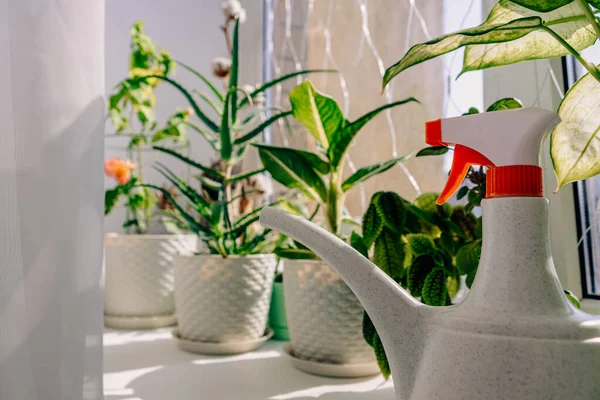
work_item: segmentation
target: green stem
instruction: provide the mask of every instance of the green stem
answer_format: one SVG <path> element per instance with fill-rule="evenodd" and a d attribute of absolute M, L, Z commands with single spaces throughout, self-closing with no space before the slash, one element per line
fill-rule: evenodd
<path fill-rule="evenodd" d="M 329 227 L 331 232 L 338 236 L 341 236 L 341 224 L 343 208 L 345 197 L 343 190 L 341 188 L 342 175 L 341 171 L 333 171 L 330 176 L 330 186 L 328 192 L 328 201 L 326 207 L 327 218 Z"/>
<path fill-rule="evenodd" d="M 140 182 L 145 183 L 144 178 L 144 174 L 141 144 L 137 144 L 136 147 L 136 159 L 138 170 L 138 175 Z M 145 194 L 144 198 L 146 198 L 146 204 L 143 206 L 144 210 L 144 221 L 145 223 L 144 228 L 146 231 L 149 229 L 149 225 L 151 217 L 151 211 L 149 205 L 150 203 Z M 138 227 L 139 233 L 142 233 L 142 228 Z M 147 190 L 146 188 L 141 190 Z"/>
<path fill-rule="evenodd" d="M 586 17 L 591 24 L 595 32 L 597 37 L 600 39 L 600 24 L 586 1 L 587 0 L 576 0 L 576 1 Z"/>
<path fill-rule="evenodd" d="M 564 47 L 565 47 L 582 66 L 587 69 L 590 74 L 600 83 L 600 72 L 596 66 L 588 61 L 574 48 L 565 40 L 553 30 L 546 26 L 542 26 L 542 29 L 548 33 L 552 36 Z"/>

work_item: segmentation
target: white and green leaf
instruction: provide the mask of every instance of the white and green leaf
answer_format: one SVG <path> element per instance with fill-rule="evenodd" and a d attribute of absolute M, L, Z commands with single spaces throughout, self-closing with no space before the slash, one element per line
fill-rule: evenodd
<path fill-rule="evenodd" d="M 573 0 L 513 0 L 513 2 L 521 6 L 535 11 L 542 12 L 549 12 L 568 4 L 573 2 Z"/>
<path fill-rule="evenodd" d="M 588 178 L 600 173 L 600 95 L 600 83 L 588 73 L 571 87 L 563 99 L 558 111 L 562 121 L 555 129 L 551 138 L 551 156 L 557 178 L 559 188 L 571 182 Z"/>
<path fill-rule="evenodd" d="M 304 81 L 290 92 L 290 100 L 294 116 L 297 121 L 304 125 L 307 129 L 325 149 L 329 148 L 330 137 L 343 125 L 344 121 L 343 113 L 336 101 L 332 98 L 317 91 L 310 81 Z"/>
<path fill-rule="evenodd" d="M 498 66 L 507 65 L 529 60 L 553 58 L 569 54 L 568 50 L 549 33 L 543 30 L 541 26 L 524 36 L 516 38 L 509 42 L 490 42 L 485 44 L 466 46 L 462 72 L 477 70 Z M 541 13 L 521 6 L 512 1 L 506 0 L 500 0 L 498 4 L 493 8 L 488 17 L 481 27 L 489 27 L 508 23 L 515 20 L 526 18 L 541 18 L 544 27 L 549 28 L 576 50 L 580 51 L 593 45 L 597 38 L 592 26 L 577 3 L 570 3 L 546 13 Z"/>
<path fill-rule="evenodd" d="M 487 108 L 486 112 L 491 112 L 505 110 L 523 108 L 523 103 L 519 99 L 513 98 L 504 98 L 499 100 L 498 100 L 492 104 Z"/>

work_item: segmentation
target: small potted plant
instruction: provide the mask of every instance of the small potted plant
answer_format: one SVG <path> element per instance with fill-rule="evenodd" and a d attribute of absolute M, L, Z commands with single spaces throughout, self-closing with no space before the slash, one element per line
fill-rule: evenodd
<path fill-rule="evenodd" d="M 105 215 L 109 214 L 121 200 L 125 200 L 126 219 L 123 224 L 124 234 L 110 233 L 105 236 L 105 324 L 110 327 L 139 329 L 172 325 L 176 322 L 173 291 L 174 279 L 171 262 L 174 255 L 182 251 L 189 251 L 195 249 L 196 239 L 194 235 L 184 234 L 161 235 L 149 234 L 150 225 L 158 220 L 159 215 L 167 212 L 171 206 L 162 195 L 140 185 L 144 182 L 143 147 L 153 140 L 166 138 L 159 132 L 152 133 L 156 124 L 154 117 L 154 89 L 159 81 L 141 82 L 138 77 L 156 74 L 166 75 L 174 68 L 167 52 L 158 51 L 144 31 L 140 21 L 131 28 L 131 53 L 130 76 L 118 84 L 109 102 L 109 114 L 118 135 L 129 136 L 128 154 L 135 162 L 118 158 L 107 159 L 104 168 L 106 176 L 115 179 L 116 185 L 105 192 Z M 180 120 L 187 119 L 187 112 L 179 113 Z"/>
<path fill-rule="evenodd" d="M 225 23 L 222 28 L 232 58 L 217 58 L 213 63 L 213 73 L 223 82 L 224 90 L 218 88 L 197 71 L 181 63 L 183 67 L 201 80 L 211 90 L 212 96 L 197 90 L 190 91 L 171 78 L 163 75 L 151 75 L 141 79 L 158 79 L 166 82 L 182 94 L 191 107 L 192 117 L 197 118 L 199 123 L 185 122 L 195 131 L 202 135 L 218 156 L 218 160 L 210 165 L 204 165 L 173 150 L 155 145 L 154 150 L 173 156 L 198 171 L 197 183 L 191 184 L 180 178 L 164 165 L 158 163 L 155 168 L 176 188 L 181 204 L 165 189 L 151 184 L 144 187 L 159 190 L 174 205 L 175 211 L 170 218 L 196 235 L 204 245 L 202 253 L 177 256 L 174 261 L 175 279 L 175 293 L 178 327 L 174 334 L 181 348 L 195 352 L 214 354 L 237 353 L 253 350 L 272 335 L 266 327 L 274 276 L 278 260 L 274 250 L 284 238 L 258 226 L 257 221 L 264 202 L 264 168 L 243 172 L 243 160 L 251 144 L 256 142 L 265 129 L 276 121 L 291 115 L 291 111 L 278 110 L 272 115 L 267 115 L 271 110 L 265 105 L 264 96 L 266 90 L 284 80 L 315 71 L 297 71 L 254 87 L 238 84 L 239 60 L 239 27 L 246 14 L 237 1 L 228 1 L 223 4 Z M 220 117 L 216 122 L 204 112 L 196 100 L 195 94 Z M 285 198 L 271 204 L 286 202 Z"/>
<path fill-rule="evenodd" d="M 349 288 L 328 264 L 316 258 L 314 254 L 299 244 L 292 248 L 278 250 L 279 256 L 286 258 L 284 273 L 284 292 L 291 342 L 289 352 L 298 367 L 319 374 L 353 377 L 378 373 L 377 364 L 371 350 L 362 337 L 362 306 Z M 347 216 L 344 205 L 347 193 L 356 185 L 391 168 L 396 164 L 407 160 L 410 156 L 396 158 L 362 168 L 346 179 L 342 179 L 345 155 L 351 142 L 365 124 L 383 110 L 411 102 L 417 102 L 412 98 L 384 105 L 351 122 L 345 118 L 335 100 L 318 92 L 310 81 L 305 81 L 290 92 L 290 99 L 294 118 L 303 125 L 317 141 L 318 153 L 260 144 L 256 145 L 264 166 L 274 179 L 288 187 L 298 189 L 317 204 L 311 220 L 323 208 L 327 229 L 343 238 L 343 223 L 357 224 Z M 325 365 L 333 365 L 333 368 L 321 368 Z"/>

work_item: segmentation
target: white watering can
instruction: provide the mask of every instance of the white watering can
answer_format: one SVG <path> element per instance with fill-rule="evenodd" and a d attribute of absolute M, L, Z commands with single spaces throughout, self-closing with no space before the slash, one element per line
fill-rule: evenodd
<path fill-rule="evenodd" d="M 281 232 L 305 245 L 334 268 L 358 297 L 375 325 L 383 344 L 391 367 L 397 400 L 600 400 L 600 319 L 576 309 L 565 296 L 555 271 L 548 240 L 548 201 L 541 196 L 541 168 L 525 162 L 511 163 L 488 154 L 483 164 L 488 166 L 488 199 L 483 201 L 483 247 L 477 276 L 465 301 L 460 304 L 446 307 L 431 307 L 420 303 L 376 266 L 340 239 L 308 221 L 273 208 L 264 209 L 260 218 L 261 224 Z M 506 126 L 509 120 L 519 120 L 521 129 L 513 128 L 510 138 L 528 135 L 556 124 L 557 114 L 535 109 L 520 109 L 439 121 L 428 125 L 428 144 L 463 144 L 467 150 L 458 150 L 449 183 L 442 196 L 451 196 L 457 179 L 463 180 L 456 170 L 480 161 L 486 145 L 496 149 L 511 141 L 504 135 L 490 139 L 482 146 L 474 146 L 467 137 L 444 141 L 447 131 L 459 130 L 468 134 L 468 125 Z M 513 151 L 523 160 L 527 152 Z M 541 136 L 530 145 L 540 146 Z M 528 182 L 513 185 L 519 178 Z M 471 160 L 472 150 L 479 155 Z"/>

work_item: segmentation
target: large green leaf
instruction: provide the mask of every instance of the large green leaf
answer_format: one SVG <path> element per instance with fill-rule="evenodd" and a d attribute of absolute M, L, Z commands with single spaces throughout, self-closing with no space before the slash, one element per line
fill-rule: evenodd
<path fill-rule="evenodd" d="M 367 343 L 371 346 L 373 346 L 373 340 L 375 336 L 377 333 L 372 321 L 366 312 L 363 313 L 363 320 L 362 329 L 363 337 Z"/>
<path fill-rule="evenodd" d="M 403 201 L 398 194 L 391 192 L 380 192 L 375 201 L 375 206 L 379 215 L 382 219 L 384 224 L 386 227 L 399 235 L 403 232 L 405 225 L 407 212 Z"/>
<path fill-rule="evenodd" d="M 296 188 L 302 191 L 313 200 L 321 199 L 326 202 L 327 195 L 327 191 L 324 183 L 318 171 L 314 168 L 313 163 L 308 159 L 319 158 L 314 154 L 294 149 L 256 144 L 261 159 L 264 166 L 269 172 L 273 178 L 285 186 L 291 188 Z"/>
<path fill-rule="evenodd" d="M 259 125 L 250 131 L 234 141 L 234 145 L 238 145 L 243 144 L 253 139 L 261 133 L 274 122 L 279 119 L 286 117 L 293 113 L 290 111 L 284 111 L 271 116 Z"/>
<path fill-rule="evenodd" d="M 528 60 L 552 58 L 566 55 L 570 52 L 545 30 L 537 30 L 508 43 L 490 43 L 472 46 L 467 46 L 464 57 L 463 72 L 516 63 Z M 545 26 L 553 31 L 577 50 L 582 50 L 593 45 L 597 38 L 592 27 L 577 2 L 572 3 L 556 9 L 548 13 L 541 13 L 527 9 L 509 0 L 500 0 L 498 4 L 493 8 L 482 27 L 488 27 L 508 23 L 513 20 L 530 17 L 541 17 Z"/>
<path fill-rule="evenodd" d="M 538 29 L 542 24 L 542 19 L 538 17 L 530 17 L 497 25 L 487 26 L 480 26 L 445 35 L 421 44 L 414 45 L 404 56 L 401 60 L 387 69 L 383 79 L 383 88 L 396 76 L 406 69 L 413 66 L 439 56 L 453 51 L 465 45 L 475 44 L 505 42 L 511 41 L 524 36 Z"/>
<path fill-rule="evenodd" d="M 200 79 L 208 86 L 215 95 L 221 102 L 224 101 L 224 97 L 222 93 L 203 75 L 193 68 L 181 62 L 176 60 L 175 62 L 182 67 L 187 70 Z"/>
<path fill-rule="evenodd" d="M 388 170 L 398 163 L 407 161 L 415 154 L 411 153 L 410 154 L 390 160 L 365 167 L 361 168 L 348 178 L 342 183 L 342 190 L 347 191 L 356 185 L 362 182 L 366 181 L 372 177 L 387 171 Z"/>
<path fill-rule="evenodd" d="M 321 93 L 316 90 L 310 81 L 304 81 L 290 92 L 290 100 L 295 119 L 304 125 L 307 129 L 325 149 L 329 149 L 329 141 L 332 136 L 344 122 L 344 116 L 337 102 L 332 98 Z"/>
<path fill-rule="evenodd" d="M 339 72 L 335 70 L 317 69 L 310 69 L 308 70 L 302 70 L 283 75 L 265 83 L 259 87 L 247 96 L 241 99 L 239 103 L 239 108 L 247 104 L 249 98 L 255 98 L 259 94 L 266 91 L 268 89 L 294 77 L 300 77 L 298 76 L 314 73 L 335 73 Z"/>
<path fill-rule="evenodd" d="M 230 103 L 231 109 L 231 118 L 232 124 L 236 122 L 237 116 L 237 108 L 238 104 L 237 99 L 238 77 L 239 71 L 239 27 L 240 21 L 237 19 L 234 26 L 232 41 L 232 62 L 230 71 L 229 82 L 229 90 L 233 89 L 231 93 L 231 99 Z M 224 114 L 226 108 L 224 105 Z"/>
<path fill-rule="evenodd" d="M 196 162 L 171 149 L 158 146 L 153 146 L 154 150 L 168 154 L 173 156 L 177 158 L 185 163 L 202 171 L 208 176 L 217 179 L 223 179 L 224 177 L 222 173 L 213 169 Z"/>
<path fill-rule="evenodd" d="M 372 200 L 368 208 L 363 217 L 362 225 L 363 239 L 365 244 L 367 248 L 370 248 L 382 231 L 384 226 L 383 221 L 376 209 L 375 202 Z"/>
<path fill-rule="evenodd" d="M 432 239 L 428 235 L 424 234 L 410 234 L 406 236 L 406 237 L 412 254 L 417 257 L 423 255 L 429 256 L 433 256 L 436 252 L 436 247 Z"/>
<path fill-rule="evenodd" d="M 565 5 L 573 2 L 573 0 L 511 0 L 515 3 L 522 6 L 535 11 L 542 12 L 547 12 L 552 11 Z"/>
<path fill-rule="evenodd" d="M 472 242 L 466 244 L 459 249 L 456 255 L 456 259 L 455 263 L 461 275 L 467 275 L 476 270 L 478 267 L 481 255 L 482 245 L 482 241 L 479 239 Z"/>
<path fill-rule="evenodd" d="M 117 203 L 118 203 L 119 199 L 121 193 L 118 187 L 116 188 L 110 189 L 105 191 L 105 204 L 104 215 L 108 215 L 112 210 Z"/>
<path fill-rule="evenodd" d="M 228 92 L 224 102 L 221 125 L 219 130 L 220 142 L 220 153 L 221 159 L 227 161 L 231 159 L 233 148 L 230 125 L 229 115 L 230 109 L 232 110 L 235 99 L 234 95 L 237 91 L 234 89 Z"/>
<path fill-rule="evenodd" d="M 166 81 L 174 87 L 187 99 L 195 113 L 198 118 L 203 121 L 204 124 L 214 132 L 219 132 L 219 126 L 208 117 L 199 107 L 195 101 L 191 93 L 186 90 L 182 85 L 175 81 L 171 79 L 164 76 L 158 75 L 152 75 L 138 79 L 145 80 L 149 78 L 157 78 Z"/>
<path fill-rule="evenodd" d="M 378 364 L 381 372 L 383 376 L 387 381 L 391 375 L 391 369 L 388 362 L 386 355 L 385 350 L 378 334 L 375 334 L 373 341 L 373 347 Z"/>
<path fill-rule="evenodd" d="M 443 269 L 438 267 L 433 270 L 426 278 L 421 293 L 421 299 L 425 304 L 433 306 L 444 306 L 448 295 L 448 291 L 446 283 L 446 277 Z"/>
<path fill-rule="evenodd" d="M 591 177 L 600 173 L 600 90 L 600 83 L 588 73 L 582 78 L 568 91 L 559 108 L 558 113 L 563 121 L 555 128 L 551 138 L 551 156 L 557 178 L 559 188 L 571 182 Z"/>
<path fill-rule="evenodd" d="M 368 252 L 368 248 L 365 243 L 364 239 L 357 233 L 353 231 L 350 238 L 350 245 L 361 254 L 366 258 L 368 258 L 369 257 Z"/>
<path fill-rule="evenodd" d="M 406 256 L 405 244 L 401 241 L 401 236 L 397 234 L 385 226 L 375 242 L 374 258 L 373 259 L 374 263 L 395 281 L 399 282 L 404 274 L 404 263 Z"/>
<path fill-rule="evenodd" d="M 410 292 L 416 297 L 420 296 L 426 277 L 429 275 L 435 266 L 435 263 L 432 257 L 428 256 L 422 256 L 413 260 L 413 261 L 408 270 L 407 275 L 407 287 Z"/>
<path fill-rule="evenodd" d="M 345 124 L 345 125 L 328 136 L 330 139 L 330 144 L 328 150 L 328 155 L 333 167 L 337 168 L 342 161 L 345 154 L 352 141 L 363 126 L 381 112 L 387 109 L 411 102 L 415 102 L 420 103 L 413 97 L 406 99 L 386 104 L 362 116 L 353 122 Z"/>
<path fill-rule="evenodd" d="M 587 0 L 587 2 L 593 6 L 598 9 L 600 9 L 600 0 Z"/>
<path fill-rule="evenodd" d="M 504 98 L 497 101 L 490 105 L 486 111 L 487 112 L 499 111 L 503 110 L 516 109 L 524 107 L 522 103 L 519 99 L 514 98 Z"/>

